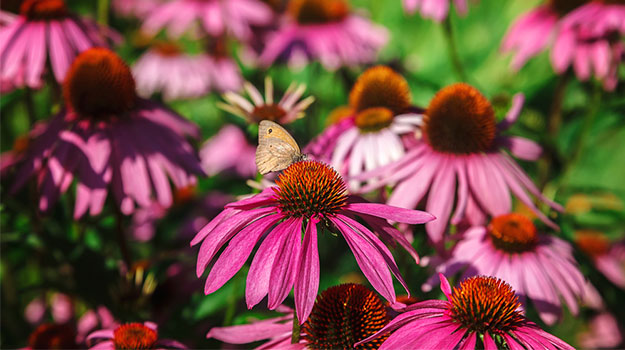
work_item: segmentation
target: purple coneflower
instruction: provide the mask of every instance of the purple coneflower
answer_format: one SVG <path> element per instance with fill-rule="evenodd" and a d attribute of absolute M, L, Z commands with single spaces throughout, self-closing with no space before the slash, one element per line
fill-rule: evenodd
<path fill-rule="evenodd" d="M 104 329 L 93 332 L 87 337 L 87 341 L 90 345 L 90 349 L 104 350 L 127 349 L 186 349 L 186 346 L 177 341 L 169 339 L 160 339 L 158 334 L 157 325 L 151 322 L 142 323 L 129 323 L 123 324 L 113 329 Z"/>
<path fill-rule="evenodd" d="M 209 176 L 213 176 L 224 171 L 232 172 L 242 178 L 251 178 L 255 176 L 256 172 L 255 155 L 256 147 L 249 143 L 243 131 L 238 126 L 227 124 L 216 135 L 206 141 L 202 146 L 199 153 L 203 169 Z M 228 149 L 228 153 L 223 151 Z"/>
<path fill-rule="evenodd" d="M 220 108 L 244 119 L 249 123 L 258 123 L 263 120 L 269 120 L 284 124 L 290 123 L 303 117 L 305 109 L 314 102 L 314 96 L 309 96 L 300 100 L 306 89 L 305 84 L 300 84 L 292 83 L 287 89 L 280 101 L 275 104 L 273 84 L 271 77 L 266 77 L 265 82 L 265 95 L 264 99 L 259 90 L 247 81 L 243 85 L 251 101 L 239 94 L 232 92 L 227 92 L 222 96 L 227 103 L 217 103 Z"/>
<path fill-rule="evenodd" d="M 625 241 L 612 243 L 602 232 L 591 230 L 581 230 L 576 232 L 575 238 L 575 242 L 582 252 L 583 252 L 591 258 L 596 268 L 609 280 L 620 288 L 625 289 Z"/>
<path fill-rule="evenodd" d="M 227 34 L 231 34 L 240 39 L 245 40 L 252 38 L 252 26 L 262 26 L 270 23 L 273 18 L 272 8 L 258 0 L 174 0 L 159 5 L 146 16 L 142 29 L 147 33 L 155 34 L 160 30 L 166 27 L 170 36 L 176 38 L 180 36 L 198 20 L 203 28 L 210 36 L 218 37 Z"/>
<path fill-rule="evenodd" d="M 0 27 L 0 78 L 3 84 L 8 81 L 16 87 L 27 86 L 33 88 L 38 88 L 42 86 L 42 78 L 48 57 L 52 71 L 57 82 L 63 82 L 67 72 L 74 59 L 80 52 L 95 46 L 107 46 L 106 42 L 101 35 L 101 31 L 94 22 L 82 19 L 70 13 L 63 0 L 27 0 L 22 3 L 19 16 L 5 26 Z"/>
<path fill-rule="evenodd" d="M 625 50 L 622 39 L 625 34 L 625 4 L 610 1 L 564 0 L 548 0 L 545 4 L 532 10 L 518 19 L 507 33 L 502 45 L 503 51 L 516 51 L 511 67 L 518 69 L 524 65 L 527 60 L 551 45 L 551 62 L 556 73 L 563 74 L 572 66 L 578 78 L 583 81 L 589 79 L 593 70 L 597 78 L 603 81 L 606 90 L 613 90 L 617 84 L 619 67 Z"/>
<path fill-rule="evenodd" d="M 370 343 L 354 347 L 355 343 L 365 339 L 384 327 L 391 320 L 384 304 L 376 294 L 359 284 L 344 284 L 337 286 L 331 287 L 319 294 L 309 317 L 300 329 L 299 340 L 292 345 L 293 309 L 282 306 L 277 310 L 286 314 L 280 317 L 253 322 L 251 324 L 227 327 L 216 327 L 211 329 L 207 336 L 232 344 L 244 344 L 268 339 L 269 341 L 261 345 L 257 349 L 283 348 L 298 349 L 367 349 L 379 347 L 386 337 L 381 337 Z"/>
<path fill-rule="evenodd" d="M 585 349 L 616 349 L 622 344 L 623 338 L 623 333 L 617 319 L 610 313 L 605 311 L 591 318 L 588 330 L 577 334 L 578 341 L 581 347 Z"/>
<path fill-rule="evenodd" d="M 336 69 L 341 66 L 348 66 L 367 63 L 374 61 L 378 51 L 388 41 L 388 34 L 386 29 L 350 12 L 349 4 L 344 0 L 292 0 L 288 3 L 286 12 L 281 25 L 277 32 L 269 35 L 266 45 L 259 59 L 261 64 L 268 66 L 278 59 L 287 60 L 291 66 L 301 66 L 312 60 L 318 60 L 328 69 Z"/>
<path fill-rule="evenodd" d="M 536 160 L 541 153 L 541 148 L 534 142 L 521 137 L 500 135 L 518 118 L 524 99 L 520 94 L 515 96 L 510 110 L 503 121 L 497 123 L 491 104 L 478 90 L 464 83 L 457 83 L 441 89 L 432 100 L 423 116 L 422 139 L 414 144 L 401 160 L 365 175 L 370 181 L 363 191 L 389 184 L 397 184 L 387 204 L 413 209 L 428 193 L 426 210 L 439 218 L 425 225 L 429 236 L 435 244 L 441 245 L 454 203 L 456 208 L 450 223 L 457 224 L 465 219 L 474 224 L 483 224 L 484 214 L 497 215 L 508 213 L 511 208 L 511 191 L 542 220 L 553 227 L 558 227 L 536 208 L 527 191 L 559 210 L 563 208 L 544 197 L 520 167 L 502 148 L 508 148 L 515 157 L 527 160 Z"/>
<path fill-rule="evenodd" d="M 493 277 L 477 276 L 463 281 L 459 287 L 452 289 L 445 277 L 439 273 L 442 290 L 448 300 L 429 300 L 413 304 L 407 307 L 404 312 L 395 318 L 380 331 L 359 344 L 374 340 L 393 331 L 379 349 L 479 349 L 494 350 L 503 348 L 516 349 L 575 349 L 563 341 L 539 328 L 536 324 L 525 318 L 520 310 L 521 305 L 512 288 L 502 280 Z"/>
<path fill-rule="evenodd" d="M 116 54 L 105 48 L 92 48 L 79 55 L 70 69 L 63 90 L 66 107 L 44 127 L 35 128 L 27 149 L 20 157 L 12 190 L 20 189 L 30 177 L 35 175 L 40 193 L 39 208 L 43 211 L 48 210 L 62 192 L 67 191 L 75 176 L 78 181 L 76 188 L 75 218 L 80 218 L 88 209 L 93 216 L 101 212 L 110 186 L 118 205 L 124 214 L 131 214 L 136 203 L 144 207 L 152 204 L 154 191 L 159 203 L 167 207 L 173 202 L 169 179 L 179 188 L 196 182 L 193 174 L 203 174 L 199 160 L 192 147 L 185 139 L 185 135 L 198 136 L 198 129 L 175 113 L 155 103 L 137 97 L 133 78 L 129 68 Z"/>
<path fill-rule="evenodd" d="M 405 12 L 411 14 L 417 11 L 424 17 L 433 19 L 439 22 L 443 21 L 448 15 L 452 2 L 455 7 L 457 12 L 461 15 L 466 15 L 468 8 L 468 0 L 402 0 L 403 5 Z"/>
<path fill-rule="evenodd" d="M 584 297 L 586 282 L 576 263 L 572 254 L 572 246 L 559 238 L 546 234 L 538 233 L 532 221 L 520 214 L 512 213 L 498 216 L 492 219 L 488 226 L 475 226 L 464 232 L 463 238 L 452 251 L 450 258 L 435 268 L 448 277 L 462 270 L 462 279 L 477 275 L 484 275 L 498 277 L 510 284 L 519 295 L 524 303 L 526 298 L 531 299 L 542 320 L 552 325 L 561 314 L 561 298 L 575 316 L 579 310 L 578 302 Z M 425 290 L 430 290 L 436 276 L 433 276 L 424 286 Z"/>
<path fill-rule="evenodd" d="M 320 162 L 308 160 L 292 164 L 279 175 L 275 186 L 263 190 L 260 194 L 226 205 L 226 209 L 202 229 L 191 242 L 192 246 L 202 242 L 197 259 L 197 276 L 201 276 L 207 267 L 212 264 L 205 286 L 205 294 L 215 292 L 228 281 L 244 264 L 261 238 L 265 236 L 252 262 L 247 276 L 246 299 L 249 309 L 257 304 L 268 294 L 268 307 L 273 310 L 285 300 L 294 285 L 297 318 L 302 324 L 308 317 L 318 290 L 319 276 L 319 260 L 317 246 L 317 224 L 322 221 L 327 225 L 332 225 L 343 237 L 352 251 L 360 268 L 375 289 L 390 302 L 395 302 L 395 293 L 392 281 L 392 274 L 406 287 L 391 253 L 382 241 L 392 244 L 399 243 L 417 260 L 416 252 L 399 231 L 392 227 L 385 219 L 412 224 L 424 223 L 433 219 L 432 215 L 424 212 L 393 207 L 382 204 L 369 203 L 359 198 L 347 194 L 345 182 L 334 169 Z M 357 221 L 356 217 L 361 218 L 372 230 Z M 227 243 L 225 250 L 217 257 L 220 248 Z"/>

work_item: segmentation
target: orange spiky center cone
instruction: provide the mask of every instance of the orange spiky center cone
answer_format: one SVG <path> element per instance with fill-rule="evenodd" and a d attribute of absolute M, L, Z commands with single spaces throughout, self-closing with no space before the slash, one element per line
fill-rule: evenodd
<path fill-rule="evenodd" d="M 522 252 L 534 249 L 538 241 L 538 237 L 536 228 L 532 221 L 523 215 L 515 213 L 511 213 L 498 216 L 492 219 L 488 227 L 488 231 L 493 243 L 499 249 L 511 253 L 515 253 Z"/>
<path fill-rule="evenodd" d="M 67 17 L 69 14 L 65 1 L 61 0 L 26 0 L 22 2 L 20 9 L 20 14 L 31 20 L 48 20 L 59 19 Z"/>
<path fill-rule="evenodd" d="M 349 13 L 349 6 L 347 1 L 341 0 L 291 0 L 288 4 L 287 11 L 296 22 L 304 25 L 328 23 L 341 21 L 347 17 Z"/>
<path fill-rule="evenodd" d="M 125 350 L 153 349 L 158 339 L 158 335 L 156 331 L 140 323 L 128 323 L 120 326 L 114 331 L 113 344 L 114 342 L 115 349 Z"/>

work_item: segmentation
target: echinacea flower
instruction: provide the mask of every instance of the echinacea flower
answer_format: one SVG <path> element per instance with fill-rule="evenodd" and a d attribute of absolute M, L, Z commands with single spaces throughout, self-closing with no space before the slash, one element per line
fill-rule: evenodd
<path fill-rule="evenodd" d="M 236 93 L 232 92 L 227 92 L 222 96 L 227 103 L 217 103 L 220 108 L 244 119 L 249 123 L 258 123 L 263 120 L 269 120 L 284 124 L 290 123 L 297 119 L 302 118 L 307 107 L 314 102 L 314 97 L 310 96 L 300 100 L 306 89 L 305 84 L 300 84 L 292 83 L 287 89 L 280 101 L 275 104 L 274 97 L 274 92 L 272 79 L 266 76 L 265 83 L 265 98 L 250 82 L 245 82 L 243 85 L 251 101 Z"/>
<path fill-rule="evenodd" d="M 625 50 L 622 39 L 625 34 L 625 7 L 622 3 L 606 1 L 588 1 L 551 0 L 523 15 L 511 27 L 503 40 L 502 47 L 503 51 L 514 51 L 515 55 L 512 61 L 512 67 L 519 70 L 528 60 L 551 45 L 551 63 L 557 74 L 564 74 L 571 66 L 581 81 L 588 80 L 593 72 L 598 79 L 603 81 L 606 90 L 614 90 L 618 80 L 618 68 Z"/>
<path fill-rule="evenodd" d="M 159 338 L 157 325 L 151 322 L 146 322 L 142 323 L 126 323 L 112 329 L 104 329 L 93 332 L 87 337 L 87 341 L 90 345 L 90 349 L 104 350 L 127 349 L 186 349 L 187 347 L 181 343 L 175 340 Z"/>
<path fill-rule="evenodd" d="M 207 335 L 208 338 L 214 338 L 230 344 L 244 344 L 268 339 L 269 341 L 261 345 L 256 349 L 282 348 L 288 346 L 293 349 L 349 349 L 354 348 L 355 343 L 365 339 L 384 327 L 390 320 L 385 306 L 376 294 L 359 284 L 344 284 L 337 286 L 331 287 L 320 293 L 316 300 L 309 318 L 301 327 L 298 342 L 292 345 L 293 310 L 284 306 L 280 306 L 278 311 L 286 314 L 280 317 L 257 321 L 244 325 L 212 328 Z M 378 347 L 386 337 L 382 337 L 371 343 L 355 347 L 355 349 Z"/>
<path fill-rule="evenodd" d="M 575 242 L 582 252 L 589 256 L 597 269 L 609 280 L 620 288 L 625 289 L 625 242 L 617 242 L 611 243 L 607 237 L 601 232 L 593 230 L 581 230 L 575 232 Z"/>
<path fill-rule="evenodd" d="M 264 26 L 273 20 L 273 12 L 269 6 L 258 0 L 173 0 L 159 5 L 146 16 L 142 28 L 145 33 L 155 34 L 163 28 L 167 28 L 167 33 L 174 38 L 179 37 L 198 21 L 205 32 L 214 37 L 219 37 L 225 34 L 231 34 L 242 40 L 249 40 L 252 36 L 252 26 Z"/>
<path fill-rule="evenodd" d="M 424 17 L 433 19 L 439 22 L 443 21 L 448 15 L 452 2 L 459 15 L 466 15 L 468 8 L 468 0 L 401 0 L 406 13 L 411 14 L 417 11 Z"/>
<path fill-rule="evenodd" d="M 206 141 L 201 147 L 199 153 L 202 166 L 205 171 L 209 176 L 213 176 L 224 171 L 229 171 L 243 178 L 252 178 L 256 173 L 255 155 L 256 147 L 248 142 L 244 133 L 238 126 L 228 124 L 222 127 L 218 133 Z M 228 149 L 228 153 L 223 151 Z"/>
<path fill-rule="evenodd" d="M 483 224 L 485 213 L 494 216 L 510 212 L 511 206 L 510 191 L 543 221 L 552 227 L 557 228 L 554 223 L 537 209 L 527 191 L 560 211 L 562 207 L 545 198 L 520 167 L 503 149 L 507 147 L 514 156 L 526 160 L 535 160 L 541 155 L 541 147 L 532 141 L 521 137 L 500 135 L 517 120 L 525 97 L 520 94 L 514 96 L 511 107 L 503 121 L 497 123 L 492 105 L 476 88 L 460 82 L 441 89 L 431 101 L 423 116 L 422 139 L 414 144 L 402 159 L 387 166 L 363 175 L 370 183 L 361 190 L 365 191 L 382 186 L 397 184 L 387 204 L 407 208 L 414 208 L 427 195 L 426 210 L 439 218 L 425 226 L 431 240 L 440 247 L 454 204 L 456 208 L 450 223 L 457 224 L 464 219 L 473 224 Z"/>
<path fill-rule="evenodd" d="M 128 215 L 134 210 L 135 202 L 142 206 L 149 206 L 153 200 L 153 193 L 160 204 L 167 207 L 173 202 L 169 178 L 178 189 L 196 182 L 194 174 L 203 174 L 199 160 L 185 136 L 189 135 L 198 136 L 198 128 L 173 112 L 155 103 L 137 97 L 133 78 L 129 68 L 116 54 L 105 48 L 93 48 L 85 51 L 78 56 L 70 68 L 64 87 L 65 107 L 44 128 L 36 128 L 27 149 L 16 166 L 15 181 L 11 191 L 16 191 L 24 185 L 29 178 L 36 177 L 40 194 L 39 209 L 45 211 L 69 188 L 75 177 L 77 181 L 74 217 L 79 219 L 88 209 L 93 216 L 101 212 L 110 186 L 121 212 Z"/>
<path fill-rule="evenodd" d="M 333 70 L 343 66 L 349 66 L 373 62 L 379 49 L 386 44 L 388 37 L 387 30 L 352 12 L 346 0 L 290 0 L 287 6 L 287 10 L 278 31 L 268 36 L 265 48 L 258 59 L 262 65 L 268 66 L 277 60 L 287 60 L 291 66 L 301 66 L 312 60 L 319 60 L 326 69 Z"/>
<path fill-rule="evenodd" d="M 345 182 L 334 169 L 318 161 L 306 160 L 292 164 L 279 175 L 276 184 L 251 197 L 226 205 L 225 209 L 199 232 L 191 242 L 192 246 L 201 243 L 197 261 L 197 276 L 201 276 L 208 266 L 212 265 L 205 286 L 205 294 L 209 294 L 219 289 L 243 266 L 257 243 L 265 236 L 253 259 L 247 276 L 246 291 L 247 306 L 251 308 L 268 295 L 268 307 L 273 310 L 284 301 L 293 287 L 298 320 L 303 323 L 308 317 L 318 290 L 319 278 L 319 259 L 317 245 L 317 225 L 322 221 L 327 225 L 332 225 L 343 237 L 352 251 L 360 268 L 375 289 L 391 303 L 395 303 L 395 293 L 392 281 L 392 274 L 406 287 L 391 253 L 382 241 L 392 244 L 398 243 L 417 260 L 416 252 L 400 233 L 384 219 L 413 224 L 424 223 L 434 218 L 428 213 L 366 202 L 360 198 L 346 194 Z M 360 217 L 371 229 L 357 221 L 355 217 Z M 217 257 L 221 247 L 227 243 L 225 250 Z"/>
<path fill-rule="evenodd" d="M 494 217 L 488 226 L 473 226 L 463 233 L 463 238 L 452 251 L 451 256 L 435 269 L 448 277 L 461 271 L 462 275 L 461 279 L 477 275 L 484 275 L 498 277 L 510 284 L 525 304 L 526 298 L 531 300 L 542 320 L 548 324 L 553 324 L 561 313 L 562 299 L 572 314 L 576 315 L 579 310 L 578 302 L 582 300 L 587 285 L 572 254 L 572 246 L 559 238 L 538 232 L 531 220 L 521 214 L 511 213 Z M 424 290 L 429 290 L 437 276 L 433 276 L 424 286 Z"/>
<path fill-rule="evenodd" d="M 352 88 L 349 98 L 349 104 L 353 111 L 353 125 L 338 136 L 332 153 L 331 164 L 341 172 L 351 177 L 355 176 L 364 171 L 370 171 L 400 159 L 404 154 L 404 146 L 400 135 L 413 133 L 418 129 L 423 117 L 410 112 L 411 100 L 411 93 L 408 83 L 400 74 L 385 66 L 376 66 L 366 70 L 358 79 Z M 349 184 L 351 188 L 356 189 L 357 182 Z"/>
<path fill-rule="evenodd" d="M 589 330 L 577 334 L 578 341 L 581 347 L 585 349 L 616 349 L 622 344 L 623 338 L 623 333 L 615 316 L 608 312 L 605 311 L 595 316 L 593 316 L 589 323 Z"/>
<path fill-rule="evenodd" d="M 22 2 L 19 16 L 5 26 L 0 27 L 0 77 L 3 83 L 7 81 L 18 87 L 27 86 L 33 88 L 40 88 L 43 82 L 42 78 L 47 63 L 51 68 L 57 82 L 62 82 L 73 60 L 80 52 L 95 46 L 108 46 L 95 22 L 79 18 L 71 13 L 63 0 L 26 0 Z"/>
<path fill-rule="evenodd" d="M 478 276 L 464 280 L 459 286 L 452 289 L 445 277 L 439 273 L 441 288 L 448 300 L 429 300 L 413 304 L 407 307 L 404 312 L 395 318 L 380 331 L 358 344 L 366 343 L 392 332 L 386 341 L 380 346 L 379 350 L 396 349 L 480 349 L 493 350 L 505 348 L 514 349 L 575 349 L 565 342 L 541 329 L 534 323 L 525 318 L 520 309 L 521 305 L 512 287 L 504 281 L 494 277 Z"/>

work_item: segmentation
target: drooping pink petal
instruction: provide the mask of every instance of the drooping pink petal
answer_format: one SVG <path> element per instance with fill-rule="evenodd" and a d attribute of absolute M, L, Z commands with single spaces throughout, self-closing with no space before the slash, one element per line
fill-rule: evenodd
<path fill-rule="evenodd" d="M 381 217 L 388 220 L 411 224 L 422 224 L 436 219 L 433 215 L 423 211 L 413 210 L 376 203 L 349 203 L 344 208 L 349 211 L 359 214 L 358 213 L 366 214 L 377 217 Z"/>
<path fill-rule="evenodd" d="M 294 284 L 300 263 L 301 245 L 301 235 L 303 219 L 300 218 L 295 220 L 293 224 L 288 229 L 284 231 L 285 239 L 283 239 L 278 249 L 270 277 L 271 282 L 268 291 L 268 309 L 274 309 L 280 305 L 288 295 Z"/>
<path fill-rule="evenodd" d="M 318 291 L 320 274 L 320 269 L 319 256 L 317 244 L 317 225 L 318 220 L 315 218 L 311 218 L 308 223 L 304 236 L 302 248 L 302 258 L 300 259 L 297 277 L 295 281 L 294 292 L 295 302 L 298 321 L 302 324 L 306 321 L 314 305 L 315 299 Z"/>

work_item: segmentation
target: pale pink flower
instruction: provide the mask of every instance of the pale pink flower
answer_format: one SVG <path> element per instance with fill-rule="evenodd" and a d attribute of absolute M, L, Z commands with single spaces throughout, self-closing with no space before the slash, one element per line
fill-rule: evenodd
<path fill-rule="evenodd" d="M 616 318 L 610 313 L 605 311 L 591 318 L 588 331 L 579 333 L 577 336 L 580 346 L 585 349 L 617 349 L 623 340 L 623 334 Z"/>
<path fill-rule="evenodd" d="M 518 349 L 560 349 L 573 350 L 574 348 L 563 341 L 539 328 L 536 324 L 525 318 L 520 310 L 521 305 L 512 287 L 500 279 L 483 276 L 473 277 L 463 281 L 459 287 L 452 289 L 445 277 L 439 273 L 441 289 L 448 300 L 429 300 L 418 302 L 407 307 L 404 312 L 395 318 L 380 331 L 356 345 L 365 343 L 392 332 L 379 348 L 381 350 L 398 349 L 475 349 L 496 350 L 501 348 Z"/>
<path fill-rule="evenodd" d="M 3 86 L 2 90 L 7 92 L 9 87 L 23 87 L 40 88 L 43 83 L 42 77 L 47 63 L 51 67 L 56 81 L 63 82 L 67 71 L 74 59 L 80 52 L 95 46 L 108 46 L 95 22 L 80 18 L 70 13 L 63 0 L 27 0 L 22 3 L 20 15 L 5 25 L 0 26 L 0 80 Z"/>
<path fill-rule="evenodd" d="M 346 241 L 353 253 L 360 268 L 376 290 L 391 303 L 395 303 L 395 293 L 392 281 L 392 274 L 406 287 L 391 253 L 382 241 L 392 244 L 398 243 L 410 253 L 414 259 L 419 259 L 414 249 L 397 230 L 385 220 L 390 220 L 412 224 L 424 223 L 434 218 L 428 213 L 365 202 L 360 198 L 346 194 L 346 186 L 342 178 L 330 167 L 320 162 L 307 160 L 292 164 L 279 175 L 275 185 L 251 197 L 226 205 L 225 209 L 201 230 L 191 242 L 192 246 L 201 243 L 197 261 L 197 272 L 198 278 L 211 266 L 204 290 L 207 295 L 220 288 L 239 271 L 263 236 L 265 237 L 253 259 L 247 276 L 246 291 L 247 306 L 251 308 L 268 295 L 268 307 L 273 310 L 282 303 L 293 287 L 297 316 L 301 323 L 306 320 L 313 306 L 319 283 L 319 261 L 317 245 L 317 225 L 322 221 L 328 226 L 332 226 Z M 359 216 L 371 229 L 356 221 Z M 218 256 L 219 249 L 227 243 L 227 248 Z"/>
<path fill-rule="evenodd" d="M 205 172 L 210 176 L 226 171 L 233 172 L 240 177 L 245 178 L 251 178 L 255 176 L 256 172 L 255 155 L 256 147 L 248 142 L 244 132 L 238 126 L 227 124 L 216 135 L 206 141 L 202 146 L 199 153 L 202 166 Z"/>
<path fill-rule="evenodd" d="M 459 15 L 466 15 L 468 8 L 468 0 L 401 0 L 406 13 L 411 14 L 418 11 L 423 17 L 433 19 L 439 22 L 443 21 L 449 14 L 452 3 Z"/>
<path fill-rule="evenodd" d="M 61 194 L 67 191 L 75 177 L 77 181 L 74 217 L 79 219 L 88 209 L 93 216 L 101 212 L 110 186 L 121 212 L 128 215 L 134 210 L 135 202 L 142 206 L 152 205 L 154 193 L 159 203 L 167 208 L 173 200 L 169 180 L 178 188 L 185 187 L 196 182 L 194 174 L 204 174 L 196 154 L 186 139 L 186 135 L 199 136 L 198 128 L 175 113 L 155 103 L 136 97 L 134 82 L 130 70 L 118 56 L 105 48 L 92 48 L 79 55 L 70 69 L 64 88 L 66 107 L 43 128 L 35 128 L 30 143 L 18 162 L 12 191 L 18 190 L 32 177 L 36 177 L 40 195 L 39 210 L 47 211 Z"/>
<path fill-rule="evenodd" d="M 608 90 L 614 90 L 618 80 L 618 68 L 621 64 L 625 49 L 622 39 L 625 34 L 625 5 L 604 3 L 597 1 L 592 1 L 580 6 L 576 3 L 566 1 L 550 1 L 549 3 L 538 7 L 519 18 L 509 30 L 502 43 L 503 51 L 514 51 L 515 55 L 512 62 L 512 67 L 519 70 L 528 60 L 551 45 L 551 63 L 557 74 L 564 74 L 571 66 L 581 81 L 588 80 L 593 73 L 596 78 L 604 82 L 604 87 Z"/>
<path fill-rule="evenodd" d="M 142 30 L 148 33 L 155 34 L 163 28 L 167 28 L 167 33 L 172 37 L 176 38 L 180 36 L 198 21 L 201 26 L 209 35 L 217 37 L 227 34 L 231 34 L 240 39 L 247 40 L 252 37 L 252 27 L 267 25 L 273 20 L 273 12 L 269 6 L 258 0 L 174 0 L 161 4 L 150 12 L 143 23 Z"/>
<path fill-rule="evenodd" d="M 126 323 L 113 328 L 98 330 L 91 333 L 87 338 L 87 343 L 91 347 L 88 349 L 101 350 L 130 349 L 187 349 L 187 347 L 178 341 L 170 339 L 160 339 L 158 332 L 157 325 L 152 322 L 145 322 L 143 323 Z"/>
<path fill-rule="evenodd" d="M 286 12 L 277 31 L 268 35 L 265 47 L 259 58 L 260 64 L 268 66 L 277 60 L 288 61 L 291 66 L 300 67 L 312 60 L 319 60 L 326 69 L 334 70 L 341 66 L 349 66 L 373 62 L 380 48 L 385 45 L 388 39 L 388 31 L 383 27 L 379 26 L 364 18 L 351 12 L 346 1 L 342 0 L 291 0 Z"/>
<path fill-rule="evenodd" d="M 544 322 L 551 325 L 561 316 L 562 299 L 574 316 L 579 313 L 579 303 L 584 297 L 586 282 L 573 256 L 573 249 L 570 244 L 554 236 L 537 232 L 536 227 L 528 218 L 520 214 L 505 214 L 492 219 L 488 226 L 474 226 L 462 233 L 462 240 L 458 242 L 447 259 L 436 267 L 436 271 L 449 277 L 461 271 L 462 279 L 478 275 L 495 276 L 505 281 L 513 287 L 524 305 L 527 299 L 531 300 L 539 315 Z M 432 276 L 424 286 L 424 290 L 430 290 L 437 276 Z"/>
<path fill-rule="evenodd" d="M 424 115 L 422 130 L 422 139 L 411 148 L 402 159 L 379 169 L 362 175 L 360 179 L 367 179 L 370 183 L 361 190 L 365 191 L 388 185 L 395 185 L 393 193 L 388 200 L 388 204 L 405 208 L 414 208 L 426 197 L 426 211 L 433 213 L 438 219 L 425 225 L 430 238 L 440 249 L 454 205 L 456 209 L 451 218 L 451 224 L 458 224 L 465 220 L 473 224 L 483 224 L 486 213 L 493 216 L 508 213 L 511 209 L 510 191 L 543 221 L 554 228 L 558 228 L 549 218 L 538 210 L 528 192 L 557 209 L 562 210 L 561 206 L 545 198 L 520 167 L 503 149 L 507 148 L 516 157 L 526 160 L 536 160 L 541 154 L 541 147 L 532 141 L 522 137 L 502 135 L 516 120 L 523 105 L 524 97 L 520 94 L 514 96 L 511 107 L 503 121 L 497 123 L 490 102 L 474 88 L 460 82 L 441 89 L 432 100 Z"/>

